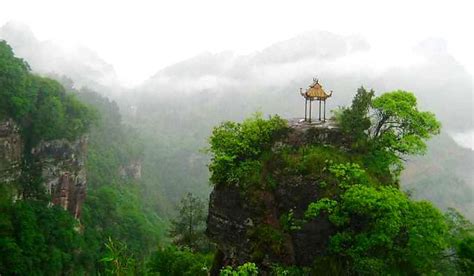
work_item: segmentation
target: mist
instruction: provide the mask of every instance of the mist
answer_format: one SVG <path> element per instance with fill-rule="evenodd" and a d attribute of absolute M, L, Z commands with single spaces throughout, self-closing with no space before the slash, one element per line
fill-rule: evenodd
<path fill-rule="evenodd" d="M 145 139 L 146 151 L 144 169 L 152 179 L 157 179 L 163 189 L 172 186 L 177 188 L 172 201 L 177 201 L 186 190 L 198 187 L 199 195 L 206 196 L 207 188 L 206 156 L 200 153 L 200 149 L 205 148 L 212 126 L 226 120 L 241 120 L 257 111 L 267 114 L 279 114 L 285 118 L 302 117 L 303 102 L 298 92 L 300 87 L 305 88 L 314 76 L 319 78 L 324 87 L 335 92 L 327 106 L 329 111 L 338 107 L 349 105 L 357 88 L 361 86 L 375 90 L 377 94 L 398 89 L 403 89 L 414 92 L 421 108 L 434 112 L 443 124 L 443 131 L 452 141 L 472 152 L 473 108 L 473 88 L 472 75 L 448 51 L 448 42 L 441 38 L 430 38 L 422 39 L 408 50 L 390 54 L 374 51 L 369 42 L 361 35 L 344 35 L 323 31 L 310 31 L 274 43 L 262 49 L 243 55 L 231 51 L 219 52 L 206 52 L 174 64 L 170 64 L 136 87 L 130 88 L 121 86 L 113 66 L 99 57 L 93 50 L 77 46 L 66 48 L 54 41 L 39 41 L 25 24 L 9 23 L 0 28 L 0 38 L 6 39 L 13 47 L 18 56 L 28 60 L 34 72 L 53 77 L 63 81 L 69 79 L 74 87 L 93 89 L 117 102 L 127 123 L 138 130 Z M 175 168 L 186 168 L 199 177 L 189 181 L 187 175 L 178 173 L 167 174 Z M 465 183 L 473 192 L 472 171 L 463 175 Z"/>
<path fill-rule="evenodd" d="M 0 123 L 4 152 L 14 153 L 10 142 L 17 146 L 25 141 L 25 155 L 29 158 L 44 148 L 63 157 L 55 168 L 56 157 L 12 167 L 26 173 L 17 183 L 36 173 L 32 168 L 39 164 L 46 167 L 39 179 L 55 176 L 47 188 L 50 195 L 63 180 L 69 187 L 58 189 L 61 199 L 50 198 L 47 208 L 58 202 L 74 210 L 70 230 L 90 240 L 72 250 L 71 256 L 83 250 L 89 259 L 79 266 L 83 271 L 108 272 L 114 271 L 100 260 L 113 255 L 108 249 L 123 247 L 143 270 L 139 274 L 149 270 L 144 263 L 156 261 L 149 257 L 172 244 L 177 245 L 173 250 L 181 250 L 180 234 L 173 233 L 186 210 L 199 209 L 199 244 L 193 244 L 185 254 L 205 254 L 209 261 L 217 250 L 205 234 L 220 186 L 212 181 L 212 164 L 216 162 L 211 138 L 225 121 L 244 122 L 248 118 L 282 118 L 294 122 L 304 117 L 304 98 L 299 94 L 317 79 L 324 89 L 333 93 L 327 101 L 326 117 L 337 126 L 334 115 L 350 105 L 359 87 L 375 91 L 375 97 L 397 90 L 410 91 L 416 96 L 418 110 L 432 112 L 441 125 L 441 131 L 426 142 L 426 154 L 397 156 L 404 170 L 386 182 L 411 201 L 425 200 L 440 208 L 440 218 L 456 210 L 469 221 L 474 221 L 474 94 L 472 49 L 466 5 L 452 6 L 436 3 L 429 7 L 418 3 L 407 9 L 404 5 L 329 3 L 320 6 L 314 3 L 268 5 L 264 4 L 224 5 L 207 1 L 197 4 L 154 4 L 146 2 L 137 5 L 101 3 L 85 5 L 58 6 L 58 11 L 47 20 L 30 11 L 22 13 L 21 5 L 11 4 L 11 15 L 5 17 L 0 10 L 0 60 L 7 74 L 0 76 L 0 87 L 13 104 L 33 111 L 11 115 L 7 107 L 0 111 Z M 331 141 L 325 141 L 320 149 L 311 149 L 324 157 L 331 154 L 349 156 L 350 149 L 342 146 L 335 152 Z M 380 175 L 386 160 L 370 159 L 379 168 L 369 181 L 387 181 Z M 347 158 L 358 168 L 359 154 L 377 154 L 368 150 Z M 223 193 L 223 209 L 238 198 Z M 14 159 L 7 157 L 0 168 L 6 179 L 14 179 L 3 166 Z M 12 195 L 26 187 L 15 188 L 14 180 L 4 188 Z M 15 208 L 18 196 L 0 198 Z M 39 135 L 43 133 L 57 139 L 44 144 Z M 294 215 L 292 210 L 274 219 L 279 222 Z M 18 89 L 2 81 L 8 77 L 17 82 Z M 23 73 L 23 63 L 11 57 L 11 52 L 28 63 Z M 80 199 L 69 199 L 69 192 Z M 32 147 L 37 139 L 41 146 Z M 376 5 L 378 12 L 369 12 Z M 61 149 L 52 150 L 56 143 Z M 210 12 L 215 8 L 223 13 Z M 34 130 L 19 131 L 22 127 Z M 84 215 L 80 217 L 83 203 Z"/>

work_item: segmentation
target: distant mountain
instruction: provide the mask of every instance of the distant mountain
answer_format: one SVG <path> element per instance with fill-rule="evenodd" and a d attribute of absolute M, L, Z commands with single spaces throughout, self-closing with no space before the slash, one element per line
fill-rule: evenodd
<path fill-rule="evenodd" d="M 17 55 L 28 60 L 34 71 L 44 74 L 56 74 L 63 81 L 62 74 L 70 77 L 76 86 L 87 86 L 103 94 L 112 95 L 120 106 L 125 121 L 134 126 L 147 141 L 144 164 L 144 177 L 148 183 L 160 183 L 160 192 L 176 203 L 185 192 L 192 191 L 201 196 L 206 196 L 209 191 L 207 167 L 208 157 L 204 154 L 199 154 L 199 150 L 207 146 L 207 139 L 213 126 L 224 120 L 240 120 L 258 110 L 266 114 L 279 114 L 285 118 L 301 117 L 303 113 L 303 100 L 298 92 L 300 87 L 305 88 L 314 77 L 319 77 L 326 89 L 334 91 L 333 97 L 328 100 L 328 110 L 349 104 L 358 87 L 373 88 L 378 94 L 397 89 L 411 90 L 417 95 L 421 109 L 433 111 L 442 122 L 444 133 L 457 133 L 474 129 L 473 118 L 473 87 L 472 76 L 449 54 L 446 42 L 440 39 L 428 39 L 415 46 L 407 60 L 415 56 L 414 62 L 405 64 L 401 62 L 386 66 L 386 56 L 375 55 L 367 41 L 359 36 L 346 36 L 322 32 L 309 32 L 274 44 L 248 55 L 237 55 L 231 52 L 213 53 L 203 53 L 162 69 L 141 85 L 133 89 L 127 90 L 120 87 L 113 67 L 105 62 L 92 51 L 84 48 L 65 49 L 51 41 L 38 41 L 29 28 L 18 24 L 9 23 L 0 29 L 0 38 L 6 39 L 12 46 Z M 462 210 L 472 219 L 472 193 L 474 185 L 472 178 L 473 151 L 459 147 L 445 134 L 441 138 L 431 141 L 428 156 L 412 159 L 402 179 L 406 188 L 413 191 L 415 197 L 432 199 L 442 207 L 454 206 Z"/>
<path fill-rule="evenodd" d="M 120 90 L 119 84 L 116 73 L 113 67 L 102 59 L 93 51 L 87 48 L 74 45 L 75 46 L 66 47 L 53 41 L 41 41 L 37 39 L 29 27 L 23 24 L 14 22 L 9 22 L 0 28 L 0 39 L 5 40 L 12 46 L 16 55 L 28 61 L 33 71 L 58 78 L 65 76 L 72 79 L 76 87 L 86 86 L 93 89 L 102 91 L 103 93 L 114 90 Z"/>
<path fill-rule="evenodd" d="M 472 115 L 473 99 L 473 87 L 472 76 L 448 53 L 445 41 L 438 39 L 425 40 L 413 48 L 411 54 L 417 59 L 414 63 L 381 67 L 385 60 L 371 52 L 369 43 L 361 37 L 337 35 L 325 32 L 310 32 L 285 41 L 279 42 L 253 54 L 240 56 L 227 52 L 214 54 L 206 53 L 170 66 L 158 72 L 135 90 L 144 97 L 193 96 L 215 94 L 224 97 L 228 91 L 236 97 L 251 101 L 253 107 L 259 107 L 272 113 L 287 113 L 293 116 L 299 116 L 301 107 L 301 99 L 297 93 L 298 87 L 304 87 L 310 83 L 312 77 L 319 77 L 327 89 L 334 90 L 334 96 L 328 103 L 330 108 L 349 103 L 356 89 L 362 85 L 368 88 L 373 88 L 378 93 L 399 89 L 413 91 L 419 100 L 421 107 L 435 112 L 445 128 L 451 131 L 462 131 L 474 128 Z M 285 105 L 280 105 L 274 101 L 281 101 Z"/>
<path fill-rule="evenodd" d="M 472 77 L 446 50 L 445 42 L 441 40 L 427 40 L 416 46 L 410 54 L 416 57 L 413 63 L 380 67 L 385 61 L 374 55 L 368 42 L 361 38 L 331 34 L 324 32 L 311 32 L 272 45 L 260 51 L 247 55 L 236 55 L 230 52 L 216 53 L 204 53 L 170 66 L 160 71 L 120 102 L 127 122 L 137 127 L 148 141 L 145 159 L 147 164 L 161 164 L 144 168 L 144 173 L 162 184 L 165 190 L 182 189 L 208 192 L 207 180 L 208 176 L 205 165 L 208 161 L 205 155 L 198 155 L 199 149 L 206 147 L 212 127 L 225 120 L 240 120 L 258 110 L 266 114 L 278 114 L 285 118 L 301 117 L 303 113 L 303 100 L 297 91 L 311 83 L 313 77 L 319 77 L 326 89 L 334 91 L 333 97 L 328 100 L 328 109 L 350 104 L 357 88 L 363 85 L 367 88 L 373 88 L 378 94 L 397 89 L 413 91 L 418 98 L 420 108 L 434 112 L 442 122 L 444 135 L 429 144 L 429 154 L 425 157 L 415 158 L 409 163 L 401 183 L 418 198 L 430 199 L 441 207 L 456 207 L 472 219 L 474 215 L 470 209 L 474 204 L 471 196 L 474 188 L 470 165 L 474 155 L 471 150 L 461 148 L 446 134 L 474 128 L 472 120 Z M 438 148 L 444 148 L 448 153 L 438 152 Z M 178 198 L 177 193 L 169 197 Z"/>
<path fill-rule="evenodd" d="M 401 180 L 404 185 L 404 189 L 409 191 L 416 199 L 427 199 L 435 203 L 441 208 L 455 208 L 462 212 L 470 219 L 474 222 L 474 151 L 458 146 L 447 133 L 443 133 L 428 142 L 429 150 L 425 156 L 409 157 L 406 169 L 402 172 Z"/>

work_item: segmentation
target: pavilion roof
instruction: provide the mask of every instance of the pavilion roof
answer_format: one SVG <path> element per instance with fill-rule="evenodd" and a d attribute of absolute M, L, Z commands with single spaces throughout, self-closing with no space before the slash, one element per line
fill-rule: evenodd
<path fill-rule="evenodd" d="M 310 87 L 306 90 L 305 95 L 307 98 L 320 100 L 324 100 L 332 96 L 332 90 L 329 94 L 325 92 L 322 86 L 322 85 L 319 84 L 318 80 L 315 80 L 313 84 L 309 86 Z"/>

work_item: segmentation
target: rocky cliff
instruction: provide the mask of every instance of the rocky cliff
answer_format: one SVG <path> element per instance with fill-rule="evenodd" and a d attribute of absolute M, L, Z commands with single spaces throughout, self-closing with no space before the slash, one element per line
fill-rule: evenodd
<path fill-rule="evenodd" d="M 53 204 L 59 205 L 70 212 L 76 218 L 80 217 L 82 205 L 85 199 L 86 191 L 86 175 L 85 164 L 87 144 L 87 139 L 83 137 L 75 141 L 71 142 L 64 139 L 60 140 L 46 141 L 41 142 L 31 150 L 36 164 L 41 170 L 42 179 L 47 192 L 51 195 L 51 199 Z"/>
<path fill-rule="evenodd" d="M 215 261 L 216 267 L 222 267 L 228 265 L 239 265 L 249 261 L 254 262 L 264 271 L 269 270 L 272 263 L 279 263 L 285 265 L 310 266 L 318 256 L 323 256 L 327 249 L 329 238 L 335 231 L 334 227 L 325 216 L 320 216 L 306 223 L 300 227 L 293 227 L 287 223 L 289 217 L 296 218 L 302 218 L 309 204 L 325 196 L 321 177 L 313 174 L 303 174 L 299 171 L 282 164 L 282 160 L 275 157 L 265 162 L 260 178 L 277 184 L 272 188 L 263 186 L 245 191 L 234 185 L 216 185 L 210 196 L 209 211 L 207 222 L 207 235 L 217 246 L 219 252 Z M 300 149 L 309 144 L 318 144 L 331 147 L 343 148 L 344 139 L 339 129 L 331 122 L 310 124 L 296 120 L 289 120 L 290 132 L 282 139 L 274 144 L 272 151 L 276 157 L 281 148 L 290 147 L 296 149 Z"/>
<path fill-rule="evenodd" d="M 142 175 L 142 160 L 136 159 L 131 161 L 126 164 L 121 165 L 119 168 L 119 172 L 118 172 L 120 176 L 121 177 L 125 179 L 138 180 L 140 180 Z"/>
<path fill-rule="evenodd" d="M 23 150 L 23 142 L 21 136 L 19 127 L 15 123 L 12 119 L 7 119 L 0 122 L 0 183 L 4 184 L 8 184 L 13 182 L 19 178 L 21 172 L 20 167 L 22 158 Z"/>
<path fill-rule="evenodd" d="M 85 164 L 87 145 L 87 139 L 84 137 L 74 141 L 68 141 L 64 139 L 48 141 L 42 141 L 36 146 L 31 149 L 31 166 L 33 166 L 41 171 L 41 179 L 48 194 L 50 194 L 52 203 L 59 205 L 70 212 L 75 218 L 79 218 L 81 213 L 81 208 L 85 198 L 86 190 L 86 175 Z M 25 145 L 20 133 L 20 129 L 13 120 L 8 119 L 0 122 L 0 171 L 1 183 L 12 183 L 16 181 L 22 173 L 21 164 L 25 162 L 24 157 Z"/>

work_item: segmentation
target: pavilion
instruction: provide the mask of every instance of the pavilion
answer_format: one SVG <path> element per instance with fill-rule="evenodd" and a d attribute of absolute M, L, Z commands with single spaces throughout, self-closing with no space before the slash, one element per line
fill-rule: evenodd
<path fill-rule="evenodd" d="M 325 117 L 326 109 L 326 99 L 332 96 L 333 90 L 328 95 L 324 90 L 318 79 L 313 78 L 313 82 L 305 92 L 301 91 L 304 89 L 300 88 L 300 93 L 305 99 L 305 115 L 304 120 L 311 123 L 312 115 L 311 117 L 312 105 L 312 101 L 316 100 L 319 101 L 319 118 L 318 116 L 319 121 L 326 121 L 326 115 Z M 323 120 L 321 120 L 321 102 L 324 102 Z M 308 110 L 307 105 L 309 100 L 309 117 L 308 114 Z"/>

